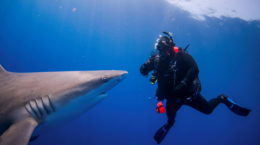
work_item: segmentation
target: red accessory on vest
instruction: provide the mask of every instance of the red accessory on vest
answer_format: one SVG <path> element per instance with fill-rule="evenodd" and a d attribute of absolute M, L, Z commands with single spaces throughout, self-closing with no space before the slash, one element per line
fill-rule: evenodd
<path fill-rule="evenodd" d="M 172 48 L 175 53 L 178 53 L 180 51 L 179 47 L 174 47 Z"/>

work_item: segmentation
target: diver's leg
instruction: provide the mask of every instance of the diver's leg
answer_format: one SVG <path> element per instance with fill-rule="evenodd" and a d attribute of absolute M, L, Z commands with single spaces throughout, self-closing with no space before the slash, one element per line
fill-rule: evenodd
<path fill-rule="evenodd" d="M 168 127 L 174 126 L 172 125 L 175 123 L 175 119 L 177 111 L 179 110 L 182 105 L 182 100 L 177 98 L 171 98 L 167 99 L 166 105 L 166 108 L 167 120 L 168 118 L 167 123 Z"/>
<path fill-rule="evenodd" d="M 190 100 L 186 100 L 185 103 L 186 104 L 190 106 L 203 113 L 207 114 L 211 114 L 218 105 L 218 104 L 222 103 L 224 104 L 234 113 L 241 116 L 248 116 L 251 111 L 251 110 L 244 107 L 240 105 L 239 105 L 232 100 L 227 96 L 223 94 L 220 95 L 215 98 L 214 98 L 209 101 L 206 101 L 199 93 L 199 96 L 194 99 Z"/>
<path fill-rule="evenodd" d="M 176 113 L 180 108 L 182 104 L 181 100 L 179 99 L 167 99 L 166 107 L 167 119 L 168 117 L 167 123 L 162 126 L 162 127 L 158 129 L 154 136 L 154 138 L 157 143 L 158 144 L 162 143 L 161 142 L 165 137 L 170 129 L 173 125 L 175 121 Z"/>
<path fill-rule="evenodd" d="M 209 101 L 207 101 L 200 93 L 197 97 L 191 100 L 187 100 L 185 103 L 185 104 L 190 106 L 195 109 L 203 113 L 207 114 L 211 114 L 214 110 L 222 101 L 222 99 L 218 97 L 216 98 L 214 98 Z"/>
<path fill-rule="evenodd" d="M 241 116 L 248 116 L 251 111 L 251 110 L 244 107 L 236 103 L 229 97 L 223 94 L 219 95 L 218 98 L 220 98 L 222 100 L 222 104 L 223 103 L 234 113 Z"/>

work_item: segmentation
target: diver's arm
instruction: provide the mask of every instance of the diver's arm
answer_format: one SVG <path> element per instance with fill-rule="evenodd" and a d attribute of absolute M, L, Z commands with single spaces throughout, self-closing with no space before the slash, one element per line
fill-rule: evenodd
<path fill-rule="evenodd" d="M 140 73 L 145 76 L 148 75 L 149 72 L 153 70 L 154 70 L 154 65 L 155 57 L 157 56 L 152 56 L 142 65 L 141 65 L 140 69 Z"/>
<path fill-rule="evenodd" d="M 186 61 L 186 63 L 189 67 L 189 68 L 185 76 L 181 81 L 175 88 L 174 91 L 179 91 L 181 90 L 186 86 L 192 83 L 194 79 L 198 77 L 199 70 L 197 65 L 194 59 L 188 54 L 184 54 L 184 61 Z"/>
<path fill-rule="evenodd" d="M 190 84 L 194 79 L 198 77 L 199 71 L 198 67 L 196 62 L 191 55 L 187 54 L 185 54 L 185 57 L 184 55 L 186 61 L 189 66 L 189 68 L 183 80 L 182 79 L 182 83 Z"/>
<path fill-rule="evenodd" d="M 197 78 L 199 74 L 199 70 L 198 66 L 196 62 L 191 55 L 187 54 L 187 62 L 189 63 L 190 67 L 190 69 L 188 70 L 186 75 L 184 79 L 187 79 L 185 80 L 189 83 L 191 82 L 196 78 Z"/>

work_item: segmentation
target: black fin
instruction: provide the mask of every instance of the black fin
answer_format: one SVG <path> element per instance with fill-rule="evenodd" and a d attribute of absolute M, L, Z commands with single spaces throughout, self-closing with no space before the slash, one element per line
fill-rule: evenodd
<path fill-rule="evenodd" d="M 236 103 L 232 100 L 229 98 L 228 98 L 225 104 L 226 104 L 229 109 L 234 113 L 241 116 L 248 116 L 251 111 L 251 110 L 241 106 L 242 105 L 240 105 Z"/>
<path fill-rule="evenodd" d="M 158 130 L 157 131 L 154 136 L 154 140 L 158 143 L 156 144 L 160 144 L 163 140 L 167 134 L 170 128 L 166 128 L 165 125 L 163 126 Z"/>

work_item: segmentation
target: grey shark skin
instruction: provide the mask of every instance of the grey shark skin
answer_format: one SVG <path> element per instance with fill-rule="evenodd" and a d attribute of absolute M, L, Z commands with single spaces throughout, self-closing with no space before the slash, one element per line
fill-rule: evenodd
<path fill-rule="evenodd" d="M 122 80 L 126 76 L 127 72 L 125 71 L 78 71 L 56 72 L 19 73 L 10 72 L 6 71 L 0 64 L 0 145 L 27 145 L 32 134 L 36 127 L 41 126 L 48 126 L 57 122 L 71 119 L 83 113 L 100 101 L 105 98 L 103 94 L 112 88 Z"/>

